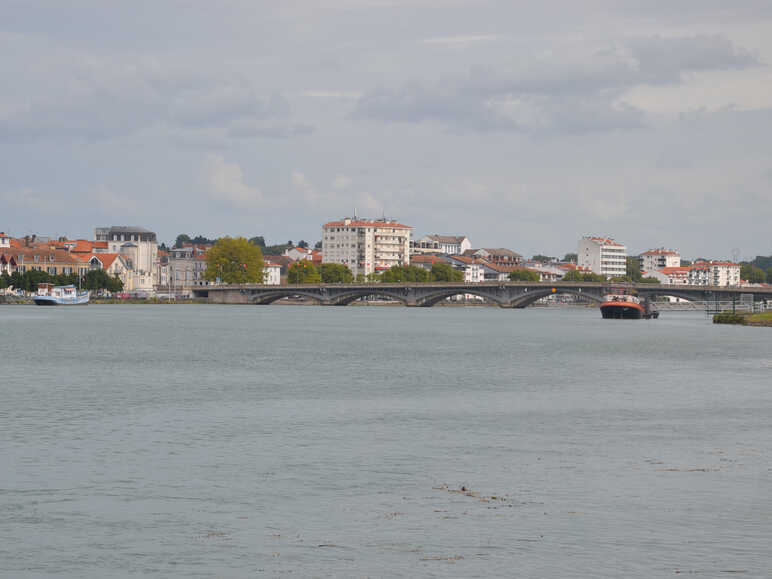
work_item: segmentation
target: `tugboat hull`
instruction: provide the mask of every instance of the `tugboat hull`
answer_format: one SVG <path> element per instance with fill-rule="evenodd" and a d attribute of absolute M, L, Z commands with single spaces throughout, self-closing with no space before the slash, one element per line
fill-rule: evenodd
<path fill-rule="evenodd" d="M 601 311 L 603 319 L 641 319 L 644 315 L 644 310 L 640 305 L 632 303 L 605 303 L 601 305 Z"/>

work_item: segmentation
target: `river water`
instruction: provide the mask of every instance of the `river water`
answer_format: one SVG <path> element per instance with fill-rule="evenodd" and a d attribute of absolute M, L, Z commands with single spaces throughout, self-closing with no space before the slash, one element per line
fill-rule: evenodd
<path fill-rule="evenodd" d="M 711 325 L 703 313 L 664 312 L 658 321 L 602 320 L 596 309 L 552 309 L 254 306 L 90 306 L 79 308 L 0 307 L 0 576 L 11 578 L 54 577 L 515 577 L 770 577 L 772 571 L 772 333 L 769 329 Z"/>

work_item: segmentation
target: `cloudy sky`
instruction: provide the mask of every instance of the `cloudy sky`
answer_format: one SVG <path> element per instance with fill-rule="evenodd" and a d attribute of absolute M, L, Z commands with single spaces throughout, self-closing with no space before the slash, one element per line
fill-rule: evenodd
<path fill-rule="evenodd" d="M 415 227 L 414 233 L 467 234 L 475 246 L 506 246 L 525 254 L 575 252 L 577 237 L 587 233 L 611 235 L 635 251 L 661 246 L 679 248 L 686 257 L 747 257 L 772 253 L 772 8 L 770 0 L 550 0 L 532 1 L 442 0 L 219 0 L 134 0 L 128 3 L 99 0 L 0 0 L 0 229 L 15 235 L 40 234 L 91 236 L 94 226 L 135 223 L 157 231 L 161 240 L 171 240 L 180 232 L 209 235 L 264 235 L 268 241 L 319 240 L 321 222 L 359 211 L 359 216 L 390 216 Z"/>

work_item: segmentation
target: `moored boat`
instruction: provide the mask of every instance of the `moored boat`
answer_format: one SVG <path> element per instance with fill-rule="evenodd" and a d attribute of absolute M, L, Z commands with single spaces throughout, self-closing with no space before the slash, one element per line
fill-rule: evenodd
<path fill-rule="evenodd" d="M 45 284 L 39 284 L 37 295 L 33 297 L 35 305 L 84 305 L 88 303 L 90 298 L 90 291 L 79 291 L 74 285 L 60 286 L 56 286 Z"/>
<path fill-rule="evenodd" d="M 650 316 L 646 314 L 646 310 L 637 297 L 631 295 L 619 294 L 610 294 L 605 296 L 603 301 L 600 306 L 603 319 L 639 319 Z"/>

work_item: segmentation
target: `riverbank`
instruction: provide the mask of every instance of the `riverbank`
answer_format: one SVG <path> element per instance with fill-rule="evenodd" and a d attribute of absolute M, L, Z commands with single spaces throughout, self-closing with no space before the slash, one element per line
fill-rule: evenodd
<path fill-rule="evenodd" d="M 753 314 L 747 313 L 739 313 L 724 312 L 714 315 L 713 322 L 717 324 L 727 324 L 751 326 L 759 326 L 772 327 L 772 312 L 757 313 Z"/>

